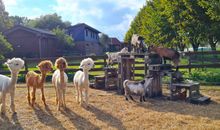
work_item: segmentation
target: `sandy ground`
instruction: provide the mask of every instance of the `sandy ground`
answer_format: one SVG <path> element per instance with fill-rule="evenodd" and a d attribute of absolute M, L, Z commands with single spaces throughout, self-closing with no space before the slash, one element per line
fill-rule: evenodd
<path fill-rule="evenodd" d="M 16 129 L 18 130 L 23 129 L 34 129 L 43 130 L 58 129 L 62 130 L 83 129 L 89 130 L 98 129 L 135 129 L 133 130 L 151 129 L 155 130 L 162 129 L 170 129 L 174 130 L 179 129 L 190 129 L 207 130 L 220 129 L 220 89 L 210 88 L 204 88 L 200 91 L 206 95 L 212 97 L 212 102 L 208 105 L 195 105 L 181 101 L 170 101 L 165 98 L 149 99 L 143 103 L 128 101 L 126 101 L 122 95 L 118 95 L 114 92 L 90 89 L 90 104 L 88 108 L 82 107 L 76 103 L 74 89 L 73 87 L 67 87 L 66 98 L 67 108 L 60 111 L 57 111 L 55 103 L 55 90 L 51 87 L 46 87 L 45 91 L 47 107 L 44 106 L 41 100 L 40 90 L 37 91 L 36 98 L 36 103 L 34 108 L 28 105 L 26 97 L 27 91 L 26 87 L 18 87 L 16 90 L 15 102 L 17 114 L 13 116 L 9 109 L 9 100 L 7 95 L 7 111 L 6 115 L 0 117 L 0 130 L 9 129 L 9 130 Z"/>

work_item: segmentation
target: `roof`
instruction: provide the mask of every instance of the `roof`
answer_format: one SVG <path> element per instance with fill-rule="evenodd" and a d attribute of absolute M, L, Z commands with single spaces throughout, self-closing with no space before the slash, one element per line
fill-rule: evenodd
<path fill-rule="evenodd" d="M 30 32 L 34 33 L 38 33 L 51 36 L 55 36 L 55 34 L 50 31 L 45 30 L 36 28 L 29 27 L 22 25 L 16 25 L 10 29 L 6 30 L 4 33 L 5 35 L 9 34 L 14 31 L 18 29 L 23 29 Z"/>
<path fill-rule="evenodd" d="M 69 27 L 67 28 L 72 28 L 76 27 L 81 26 L 85 28 L 88 28 L 98 33 L 102 33 L 101 32 L 94 28 L 84 23 L 79 23 L 77 24 Z"/>
<path fill-rule="evenodd" d="M 117 38 L 113 37 L 114 38 L 110 38 L 111 42 L 110 44 L 113 45 L 121 45 L 122 44 Z"/>

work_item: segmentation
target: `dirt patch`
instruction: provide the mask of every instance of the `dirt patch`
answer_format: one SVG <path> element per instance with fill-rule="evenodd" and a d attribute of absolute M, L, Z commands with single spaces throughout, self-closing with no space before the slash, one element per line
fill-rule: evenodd
<path fill-rule="evenodd" d="M 109 92 L 98 90 L 90 89 L 90 95 L 89 100 L 90 104 L 89 108 L 85 108 L 76 103 L 74 88 L 70 87 L 67 88 L 66 97 L 67 108 L 59 112 L 56 110 L 55 99 L 55 90 L 51 87 L 46 87 L 45 92 L 47 107 L 44 106 L 41 100 L 41 95 L 40 90 L 37 91 L 36 96 L 36 102 L 35 109 L 29 106 L 26 99 L 27 89 L 24 87 L 17 87 L 15 101 L 17 115 L 12 115 L 9 110 L 9 95 L 7 98 L 7 112 L 6 116 L 0 116 L 0 130 L 9 129 L 58 129 L 62 130 L 69 129 L 90 129 L 88 130 L 97 129 L 220 129 L 220 89 L 213 89 L 213 87 L 209 89 L 202 89 L 202 93 L 212 97 L 213 102 L 208 105 L 203 106 L 190 104 L 183 101 L 170 101 L 165 99 L 165 98 L 149 99 L 144 103 L 126 101 L 122 95 L 118 95 L 114 92 Z"/>

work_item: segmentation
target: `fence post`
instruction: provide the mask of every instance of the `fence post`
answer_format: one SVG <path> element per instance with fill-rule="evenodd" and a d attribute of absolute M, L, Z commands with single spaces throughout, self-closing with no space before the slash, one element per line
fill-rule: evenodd
<path fill-rule="evenodd" d="M 189 74 L 191 74 L 191 54 L 189 50 L 188 56 L 189 54 L 188 59 L 188 64 Z"/>
<path fill-rule="evenodd" d="M 23 58 L 25 62 L 24 66 L 25 68 L 25 73 L 29 72 L 28 71 L 28 66 L 26 58 Z"/>
<path fill-rule="evenodd" d="M 104 67 L 108 66 L 107 65 L 106 59 L 107 59 L 106 55 L 105 54 L 103 58 L 104 62 Z"/>

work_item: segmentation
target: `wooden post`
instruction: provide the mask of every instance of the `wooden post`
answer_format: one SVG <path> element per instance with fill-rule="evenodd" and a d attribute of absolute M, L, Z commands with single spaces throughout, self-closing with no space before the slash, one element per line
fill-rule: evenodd
<path fill-rule="evenodd" d="M 24 61 L 25 73 L 28 73 L 28 66 L 26 58 L 23 58 Z"/>
<path fill-rule="evenodd" d="M 134 80 L 134 68 L 135 60 L 134 58 L 130 58 L 130 54 L 129 56 L 125 56 L 121 55 L 121 60 L 118 65 L 119 69 L 117 70 L 119 70 L 118 77 L 119 75 L 118 80 L 118 91 L 120 94 L 124 94 L 123 83 L 126 79 L 133 80 Z"/>
<path fill-rule="evenodd" d="M 191 73 L 191 54 L 189 50 L 188 62 L 189 72 L 190 75 Z"/>

